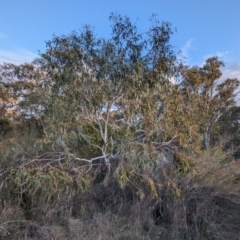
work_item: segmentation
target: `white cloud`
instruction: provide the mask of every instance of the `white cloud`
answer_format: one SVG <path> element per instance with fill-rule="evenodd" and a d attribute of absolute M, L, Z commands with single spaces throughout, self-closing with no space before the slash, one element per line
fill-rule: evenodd
<path fill-rule="evenodd" d="M 0 64 L 2 64 L 4 62 L 10 63 L 19 64 L 26 62 L 31 62 L 34 58 L 38 57 L 38 55 L 31 52 L 25 49 L 16 49 L 15 51 L 11 51 L 5 50 L 0 49 Z"/>
<path fill-rule="evenodd" d="M 192 46 L 192 43 L 194 39 L 192 38 L 190 39 L 189 39 L 181 49 L 182 55 L 186 55 L 184 56 L 188 55 L 188 53 Z"/>
<path fill-rule="evenodd" d="M 224 59 L 228 60 L 230 58 L 228 56 L 229 52 L 228 51 L 222 52 L 217 51 L 215 55 L 216 56 L 221 59 L 224 60 Z"/>
<path fill-rule="evenodd" d="M 239 81 L 240 79 L 240 61 L 238 61 L 228 67 L 223 68 L 222 71 L 222 75 L 219 81 L 220 82 L 222 82 L 228 78 L 234 79 L 232 78 L 238 78 Z M 240 106 L 240 88 L 239 88 L 234 91 L 239 93 L 237 95 L 236 97 L 237 105 Z"/>
<path fill-rule="evenodd" d="M 219 59 L 220 60 L 224 62 L 226 62 L 230 60 L 229 56 L 229 52 L 227 51 L 224 52 L 218 51 L 217 52 L 209 54 L 208 54 L 203 57 L 204 61 L 202 65 L 203 65 L 208 58 L 213 57 L 218 57 Z"/>
<path fill-rule="evenodd" d="M 240 81 L 240 61 L 239 61 L 237 62 L 236 62 L 230 66 L 229 67 L 225 67 L 222 71 L 223 75 L 222 75 L 221 79 L 224 79 L 222 80 L 229 78 L 238 78 Z"/>
<path fill-rule="evenodd" d="M 180 50 L 180 59 L 186 63 L 188 63 L 190 60 L 189 53 L 192 48 L 192 42 L 195 40 L 192 38 L 188 40 L 185 44 Z"/>

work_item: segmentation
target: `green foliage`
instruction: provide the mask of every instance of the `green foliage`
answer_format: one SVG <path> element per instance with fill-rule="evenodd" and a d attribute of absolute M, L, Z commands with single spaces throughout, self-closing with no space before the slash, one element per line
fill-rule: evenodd
<path fill-rule="evenodd" d="M 14 190 L 14 194 L 19 194 L 20 199 L 22 194 L 26 193 L 33 197 L 37 195 L 40 202 L 40 195 L 41 197 L 41 201 L 48 203 L 50 201 L 55 200 L 61 196 L 65 196 L 69 198 L 73 197 L 76 191 L 85 191 L 87 183 L 85 182 L 86 180 L 79 176 L 75 176 L 72 174 L 62 170 L 58 168 L 50 167 L 30 167 L 27 166 L 16 169 L 13 169 L 5 181 L 6 187 L 13 188 Z"/>
<path fill-rule="evenodd" d="M 189 157 L 185 154 L 181 152 L 179 152 L 175 154 L 175 157 L 176 165 L 178 169 L 178 171 L 184 173 L 182 174 L 186 174 L 190 172 L 192 167 L 192 163 Z"/>
<path fill-rule="evenodd" d="M 157 202 L 167 201 L 163 198 L 168 196 L 168 202 L 164 205 L 175 207 L 173 199 L 183 200 L 184 194 L 180 186 L 188 178 L 199 172 L 210 182 L 214 182 L 222 172 L 222 165 L 232 164 L 231 157 L 225 150 L 236 149 L 239 144 L 239 109 L 235 103 L 236 90 L 239 86 L 239 79 L 228 79 L 220 83 L 221 69 L 225 65 L 216 57 L 209 58 L 202 67 L 186 67 L 177 61 L 177 56 L 170 43 L 170 38 L 173 33 L 170 22 L 161 23 L 153 16 L 150 21 L 152 25 L 146 33 L 141 34 L 129 18 L 115 14 L 110 15 L 112 34 L 110 39 L 99 38 L 90 26 L 85 26 L 81 31 L 61 36 L 55 36 L 47 43 L 45 52 L 40 54 L 39 58 L 30 64 L 0 64 L 0 140 L 1 168 L 0 177 L 2 190 L 7 191 L 8 204 L 22 208 L 24 217 L 28 220 L 30 211 L 32 220 L 55 219 L 49 212 L 56 212 L 56 218 L 61 218 L 61 225 L 68 225 L 65 215 L 72 208 L 74 199 L 81 197 L 80 201 L 85 201 L 85 197 L 91 195 L 91 199 L 100 199 L 100 204 L 105 211 L 114 207 L 122 201 L 136 202 L 153 200 Z M 198 228 L 206 233 L 208 222 L 204 220 Z M 182 81 L 177 84 L 171 82 L 172 78 Z M 130 197 L 124 191 L 130 188 Z M 179 213 L 173 217 L 185 218 Z M 128 234 L 119 236 L 119 238 L 128 238 Z"/>
<path fill-rule="evenodd" d="M 219 121 L 220 117 L 225 114 L 236 104 L 235 100 L 236 96 L 236 90 L 240 84 L 238 79 L 227 79 L 221 83 L 218 81 L 222 74 L 219 68 L 225 65 L 216 57 L 208 58 L 205 64 L 202 68 L 196 67 L 186 69 L 183 74 L 182 89 L 184 95 L 184 99 L 186 103 L 185 111 L 191 113 L 191 115 L 187 115 L 187 117 L 194 117 L 194 120 L 196 131 L 199 135 L 202 135 L 202 144 L 205 149 L 209 147 L 212 136 L 212 131 L 214 127 Z M 201 117 L 199 117 L 199 113 L 201 113 Z"/>

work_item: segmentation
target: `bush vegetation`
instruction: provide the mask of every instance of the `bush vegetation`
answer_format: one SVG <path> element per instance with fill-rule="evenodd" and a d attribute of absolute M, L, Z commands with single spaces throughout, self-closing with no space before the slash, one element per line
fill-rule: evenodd
<path fill-rule="evenodd" d="M 239 84 L 239 79 L 228 79 L 219 81 L 224 63 L 216 57 L 210 57 L 202 67 L 190 67 L 181 62 L 170 43 L 170 38 L 173 33 L 170 23 L 158 21 L 155 17 L 151 17 L 151 25 L 147 33 L 139 33 L 128 17 L 110 14 L 112 34 L 110 39 L 99 38 L 89 26 L 84 27 L 81 31 L 58 37 L 54 36 L 46 45 L 46 51 L 31 63 L 17 65 L 6 63 L 0 65 L 0 151 L 1 155 L 0 186 L 1 209 L 0 214 L 0 239 L 117 239 L 121 240 L 140 239 L 238 239 L 240 231 L 240 192 L 239 131 L 240 108 L 236 104 L 236 97 Z"/>

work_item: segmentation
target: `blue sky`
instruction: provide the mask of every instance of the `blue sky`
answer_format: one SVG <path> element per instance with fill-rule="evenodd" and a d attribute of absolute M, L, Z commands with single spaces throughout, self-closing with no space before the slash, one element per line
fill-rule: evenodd
<path fill-rule="evenodd" d="M 201 65 L 209 56 L 218 56 L 226 63 L 226 67 L 223 71 L 227 77 L 236 77 L 240 78 L 240 0 L 129 0 L 0 0 L 0 63 L 4 61 L 18 63 L 31 60 L 38 55 L 38 50 L 44 53 L 45 47 L 45 41 L 50 40 L 53 34 L 59 35 L 68 34 L 72 31 L 80 29 L 85 24 L 89 24 L 95 27 L 96 33 L 102 37 L 108 37 L 111 31 L 110 27 L 109 16 L 111 12 L 127 15 L 131 18 L 133 22 L 137 21 L 137 25 L 141 33 L 149 28 L 149 18 L 153 13 L 158 15 L 158 20 L 171 22 L 173 28 L 177 28 L 177 32 L 172 37 L 171 42 L 176 51 L 182 50 L 182 57 L 186 58 L 186 63 L 190 65 Z"/>

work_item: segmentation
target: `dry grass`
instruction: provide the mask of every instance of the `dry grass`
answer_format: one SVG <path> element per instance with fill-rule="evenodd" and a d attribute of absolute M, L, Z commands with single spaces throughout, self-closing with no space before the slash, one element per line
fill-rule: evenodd
<path fill-rule="evenodd" d="M 240 160 L 232 159 L 229 152 L 224 152 L 218 147 L 201 153 L 197 156 L 190 156 L 193 168 L 189 173 L 182 176 L 176 175 L 176 171 L 169 171 L 168 175 L 169 179 L 173 180 L 181 191 L 181 196 L 177 197 L 169 190 L 164 189 L 160 194 L 159 205 L 148 196 L 142 202 L 130 188 L 123 190 L 114 183 L 107 185 L 95 184 L 90 191 L 76 199 L 68 199 L 62 198 L 61 206 L 49 203 L 31 211 L 35 215 L 32 219 L 26 220 L 23 209 L 16 203 L 6 203 L 5 208 L 0 210 L 0 239 L 47 240 L 51 239 L 60 240 L 133 240 L 153 240 L 157 239 L 176 240 L 186 240 L 223 239 L 239 240 L 240 230 L 240 181 L 237 174 L 240 170 Z M 159 221 L 154 222 L 152 209 L 158 209 Z"/>
<path fill-rule="evenodd" d="M 25 221 L 23 229 L 19 228 L 17 232 L 11 233 L 6 228 L 1 231 L 1 237 L 0 239 L 23 239 L 30 240 L 36 239 L 47 240 L 51 239 L 56 240 L 69 240 L 67 239 L 76 240 L 109 240 L 113 239 L 126 240 L 132 240 L 137 239 L 141 240 L 148 239 L 155 239 L 158 230 L 152 221 L 143 221 L 139 216 L 134 218 L 133 215 L 129 217 L 118 216 L 111 213 L 95 213 L 92 218 L 88 219 L 78 219 L 70 218 L 65 221 L 65 224 L 57 225 L 57 223 L 50 225 L 45 225 L 41 226 L 40 224 L 29 221 Z M 0 230 L 2 230 L 3 226 L 2 223 Z"/>
<path fill-rule="evenodd" d="M 231 156 L 232 152 L 226 152 L 222 151 L 218 146 L 216 148 L 203 152 L 199 156 L 192 159 L 194 166 L 194 170 L 188 177 L 189 182 L 194 185 L 197 186 L 213 187 L 222 191 L 223 191 L 227 194 L 233 194 L 240 195 L 240 182 L 238 176 L 240 169 L 240 159 L 233 159 Z"/>

